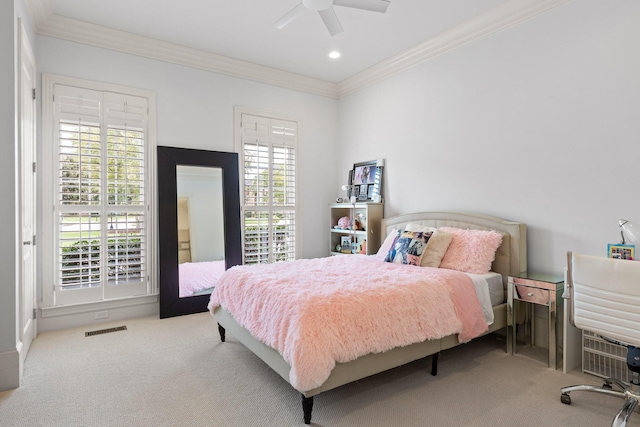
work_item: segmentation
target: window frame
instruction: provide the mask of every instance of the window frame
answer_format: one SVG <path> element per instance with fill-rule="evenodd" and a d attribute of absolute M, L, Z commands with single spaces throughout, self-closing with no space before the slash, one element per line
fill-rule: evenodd
<path fill-rule="evenodd" d="M 245 222 L 244 174 L 245 176 L 244 159 L 244 145 L 242 139 L 243 134 L 242 125 L 242 119 L 243 115 L 250 115 L 276 121 L 281 121 L 294 122 L 296 125 L 296 140 L 294 145 L 295 153 L 295 189 L 294 194 L 295 202 L 293 211 L 295 218 L 294 258 L 299 259 L 302 253 L 302 240 L 301 236 L 303 228 L 302 215 L 301 217 L 302 207 L 302 181 L 301 177 L 302 163 L 302 142 L 302 119 L 298 116 L 245 107 L 237 106 L 234 109 L 234 140 L 235 150 L 238 154 L 239 165 L 240 187 L 241 223 L 242 235 L 242 249 L 243 263 L 246 262 L 245 251 L 245 233 L 246 229 Z M 267 208 L 256 209 L 268 212 L 282 210 L 282 206 L 277 206 L 270 203 Z M 272 245 L 270 240 L 269 263 L 275 262 L 272 258 Z M 269 176 L 272 177 L 273 169 L 269 168 Z"/>
<path fill-rule="evenodd" d="M 155 93 L 151 91 L 107 83 L 43 73 L 42 80 L 42 154 L 42 166 L 38 168 L 41 172 L 42 194 L 42 242 L 41 247 L 42 273 L 42 308 L 69 307 L 70 304 L 81 307 L 86 304 L 100 304 L 111 307 L 132 305 L 123 301 L 131 299 L 141 299 L 145 302 L 151 302 L 148 297 L 152 296 L 157 302 L 157 211 L 154 207 L 156 202 L 156 148 L 157 144 L 156 127 L 156 102 Z M 54 91 L 56 85 L 70 86 L 89 91 L 107 92 L 147 99 L 147 122 L 144 146 L 146 167 L 145 172 L 145 199 L 141 209 L 145 212 L 146 272 L 146 279 L 143 287 L 137 286 L 139 292 L 141 288 L 143 293 L 132 294 L 128 292 L 113 292 L 110 298 L 81 297 L 64 298 L 62 302 L 56 296 L 56 283 L 58 275 L 58 239 L 57 235 L 58 223 L 55 216 L 54 208 L 58 194 L 58 176 L 55 167 L 58 163 L 58 137 L 56 133 Z M 54 315 L 52 310 L 46 314 L 43 310 L 43 317 Z M 104 288 L 106 284 L 102 282 L 100 288 Z"/>

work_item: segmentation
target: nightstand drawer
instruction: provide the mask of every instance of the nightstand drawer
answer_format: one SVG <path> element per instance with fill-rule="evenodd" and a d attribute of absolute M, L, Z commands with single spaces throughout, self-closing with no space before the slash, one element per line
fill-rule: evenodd
<path fill-rule="evenodd" d="M 550 291 L 546 289 L 541 289 L 536 287 L 532 287 L 521 285 L 516 284 L 515 289 L 514 298 L 532 303 L 543 305 L 549 305 L 550 299 Z"/>

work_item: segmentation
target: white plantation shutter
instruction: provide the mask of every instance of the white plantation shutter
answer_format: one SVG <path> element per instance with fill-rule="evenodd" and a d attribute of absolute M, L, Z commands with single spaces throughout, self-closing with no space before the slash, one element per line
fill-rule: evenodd
<path fill-rule="evenodd" d="M 296 172 L 297 122 L 245 114 L 241 115 L 241 136 L 243 173 L 242 180 L 242 201 L 244 240 L 243 248 L 244 262 L 248 264 L 288 261 L 296 259 Z"/>
<path fill-rule="evenodd" d="M 55 306 L 147 294 L 147 273 L 148 200 L 147 146 L 146 139 L 148 120 L 148 100 L 145 98 L 56 84 L 54 88 L 54 142 L 57 146 L 54 170 L 56 174 L 54 185 L 54 237 L 57 255 L 52 267 L 57 271 L 55 282 Z"/>

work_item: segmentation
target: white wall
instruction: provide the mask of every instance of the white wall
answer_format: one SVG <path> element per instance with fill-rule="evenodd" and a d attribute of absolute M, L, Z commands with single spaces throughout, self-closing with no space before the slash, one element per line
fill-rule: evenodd
<path fill-rule="evenodd" d="M 336 100 L 181 66 L 38 35 L 37 63 L 39 72 L 70 76 L 151 90 L 157 93 L 157 132 L 159 145 L 226 151 L 234 151 L 233 129 L 233 110 L 236 105 L 296 116 L 301 119 L 299 159 L 302 173 L 302 228 L 303 257 L 326 256 L 328 241 L 326 230 L 328 203 L 336 197 L 335 189 L 338 185 L 333 157 L 337 149 L 337 104 Z"/>
<path fill-rule="evenodd" d="M 2 138 L 3 154 L 0 158 L 0 191 L 3 196 L 1 215 L 3 225 L 0 229 L 0 251 L 3 255 L 0 259 L 0 269 L 2 276 L 0 283 L 0 390 L 4 390 L 15 386 L 18 379 L 17 326 L 16 300 L 17 296 L 16 217 L 16 138 L 16 48 L 17 37 L 16 16 L 13 1 L 3 2 L 0 8 L 0 53 L 3 59 L 0 63 L 0 134 Z"/>
<path fill-rule="evenodd" d="M 635 190 L 640 153 L 640 2 L 631 0 L 612 2 L 576 0 L 528 21 L 444 55 L 340 101 L 339 108 L 342 169 L 347 170 L 356 159 L 386 158 L 384 190 L 386 216 L 426 210 L 450 210 L 478 212 L 527 223 L 529 270 L 562 274 L 567 249 L 604 256 L 607 243 L 619 242 L 618 218 L 640 222 L 640 201 Z"/>

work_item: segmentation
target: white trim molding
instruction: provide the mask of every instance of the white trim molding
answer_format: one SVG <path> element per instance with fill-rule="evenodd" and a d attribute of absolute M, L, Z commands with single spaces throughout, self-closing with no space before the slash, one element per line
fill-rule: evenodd
<path fill-rule="evenodd" d="M 3 391 L 18 388 L 20 385 L 20 378 L 22 371 L 22 367 L 20 364 L 20 353 L 18 348 L 16 348 L 8 351 L 0 352 L 0 391 Z"/>
<path fill-rule="evenodd" d="M 155 39 L 72 19 L 56 15 L 52 15 L 47 21 L 37 27 L 37 32 L 43 35 L 135 55 L 203 70 L 259 82 L 327 97 L 337 98 L 336 85 L 332 83 L 224 56 Z"/>
<path fill-rule="evenodd" d="M 40 307 L 40 317 L 38 321 L 38 332 L 45 332 L 54 330 L 94 326 L 107 322 L 125 322 L 129 319 L 143 317 L 158 317 L 159 311 L 158 295 L 151 295 L 134 297 L 117 300 L 101 301 L 91 303 L 44 308 Z"/>
<path fill-rule="evenodd" d="M 42 189 L 41 204 L 50 214 L 43 214 L 43 221 L 47 223 L 47 215 L 51 215 L 55 198 L 55 191 L 51 180 L 47 181 L 47 177 L 53 177 L 53 148 L 56 144 L 54 136 L 54 124 L 52 119 L 54 114 L 54 104 L 53 97 L 55 85 L 60 85 L 81 87 L 96 91 L 120 93 L 145 98 L 148 102 L 146 140 L 148 144 L 146 155 L 146 159 L 148 166 L 147 173 L 149 177 L 148 192 L 146 204 L 148 228 L 147 267 L 148 277 L 147 296 L 152 296 L 157 303 L 158 282 L 157 259 L 158 249 L 157 210 L 152 208 L 156 204 L 157 184 L 157 138 L 156 95 L 153 91 L 108 83 L 92 81 L 73 77 L 42 73 L 42 144 L 43 148 L 42 153 L 43 160 L 40 169 L 45 182 Z M 73 305 L 65 305 L 55 306 L 61 302 L 55 298 L 55 284 L 51 281 L 42 283 L 42 299 L 41 306 L 42 318 L 50 317 L 59 312 L 66 315 L 65 308 Z M 43 226 L 41 233 L 40 241 L 44 248 L 55 248 L 54 226 Z M 42 271 L 55 273 L 54 256 L 43 256 L 41 261 Z M 73 308 L 71 314 L 83 313 Z M 61 307 L 60 311 L 52 310 L 56 307 Z M 54 277 L 49 274 L 44 274 L 44 277 Z M 125 299 L 114 299 L 114 301 L 122 301 Z"/>
<path fill-rule="evenodd" d="M 45 24 L 53 15 L 51 0 L 25 0 L 25 5 L 28 13 L 31 19 L 32 23 L 36 29 Z"/>
<path fill-rule="evenodd" d="M 381 62 L 374 66 L 338 83 L 338 91 L 339 97 L 343 97 L 373 85 L 436 57 L 515 25 L 563 4 L 571 0 L 510 0 L 458 26 L 452 28 L 412 48 Z"/>
<path fill-rule="evenodd" d="M 303 211 L 303 203 L 299 188 L 303 188 L 302 181 L 303 180 L 301 171 L 304 170 L 302 158 L 303 146 L 303 120 L 301 116 L 284 113 L 281 113 L 236 105 L 234 108 L 234 124 L 233 128 L 234 140 L 234 149 L 238 156 L 240 175 L 241 207 L 242 214 L 244 218 L 244 202 L 242 198 L 244 190 L 244 165 L 243 161 L 244 151 L 244 146 L 242 138 L 242 115 L 256 116 L 283 121 L 296 122 L 295 170 L 296 202 L 295 205 L 295 226 L 296 230 L 304 230 L 301 212 Z M 298 259 L 303 252 L 302 234 L 296 231 L 295 244 L 295 258 Z M 244 240 L 244 221 L 242 224 L 242 235 Z M 244 254 L 244 244 L 243 246 L 243 256 Z"/>
<path fill-rule="evenodd" d="M 50 0 L 24 0 L 38 33 L 44 35 L 186 66 L 322 96 L 338 99 L 363 89 L 400 73 L 416 65 L 534 17 L 572 0 L 510 0 L 462 24 L 444 32 L 412 48 L 379 63 L 338 83 L 329 82 L 204 51 L 79 21 L 53 14 Z"/>
<path fill-rule="evenodd" d="M 132 297 L 116 300 L 110 300 L 71 305 L 50 307 L 40 307 L 41 317 L 44 319 L 52 317 L 65 316 L 76 314 L 89 313 L 100 311 L 130 307 L 148 304 L 158 304 L 158 294 L 150 295 Z"/>

